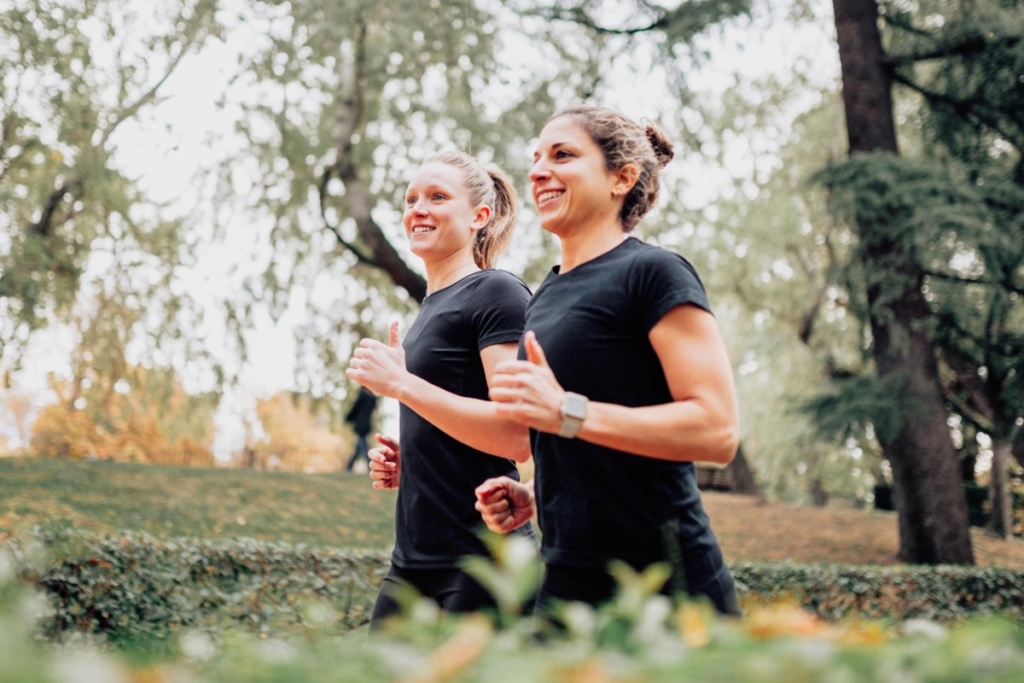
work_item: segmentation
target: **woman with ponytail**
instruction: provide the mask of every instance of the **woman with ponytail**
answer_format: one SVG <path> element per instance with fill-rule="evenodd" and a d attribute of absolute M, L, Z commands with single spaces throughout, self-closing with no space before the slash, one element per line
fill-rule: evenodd
<path fill-rule="evenodd" d="M 536 602 L 539 612 L 548 612 L 553 601 L 603 602 L 612 596 L 616 584 L 607 571 L 610 560 L 620 560 L 639 570 L 661 561 L 673 569 L 664 593 L 706 597 L 720 612 L 738 614 L 735 586 L 703 508 L 695 480 L 694 461 L 730 462 L 738 446 L 738 419 L 731 367 L 702 283 L 693 267 L 681 255 L 644 243 L 628 234 L 658 200 L 660 169 L 673 158 L 672 145 L 655 125 L 642 126 L 609 109 L 586 106 L 568 109 L 551 118 L 541 132 L 530 175 L 532 195 L 543 227 L 561 240 L 561 260 L 536 291 L 528 307 L 520 360 L 503 362 L 492 377 L 490 397 L 499 407 L 497 414 L 530 428 L 537 477 L 526 485 L 505 476 L 489 480 L 477 487 L 477 506 L 489 528 L 504 533 L 521 527 L 538 511 L 546 573 Z"/>
<path fill-rule="evenodd" d="M 487 478 L 518 479 L 515 464 L 530 458 L 527 427 L 497 413 L 497 405 L 488 399 L 488 388 L 496 368 L 501 362 L 515 359 L 530 291 L 520 279 L 493 266 L 511 238 L 518 212 L 515 192 L 505 173 L 459 151 L 432 155 L 413 175 L 406 190 L 403 222 L 412 252 L 424 261 L 428 291 L 417 318 L 400 344 L 397 322 L 391 324 L 388 343 L 362 339 L 345 374 L 373 392 L 400 401 L 400 440 L 377 435 L 380 446 L 368 452 L 374 489 L 397 489 L 396 540 L 390 572 L 383 582 L 372 615 L 371 630 L 378 630 L 384 619 L 399 612 L 401 585 L 409 585 L 448 612 L 475 611 L 494 604 L 489 594 L 458 566 L 462 557 L 487 553 L 478 535 L 480 520 L 474 508 L 474 488 Z M 527 524 L 519 532 L 533 537 Z"/>

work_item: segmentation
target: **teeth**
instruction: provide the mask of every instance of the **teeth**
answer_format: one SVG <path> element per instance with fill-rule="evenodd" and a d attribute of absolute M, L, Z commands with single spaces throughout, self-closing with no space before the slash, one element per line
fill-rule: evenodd
<path fill-rule="evenodd" d="M 562 194 L 562 191 L 546 191 L 538 195 L 538 202 L 543 202 L 554 197 L 556 197 Z"/>
<path fill-rule="evenodd" d="M 411 233 L 416 234 L 428 232 L 435 229 L 431 226 L 414 226 Z"/>

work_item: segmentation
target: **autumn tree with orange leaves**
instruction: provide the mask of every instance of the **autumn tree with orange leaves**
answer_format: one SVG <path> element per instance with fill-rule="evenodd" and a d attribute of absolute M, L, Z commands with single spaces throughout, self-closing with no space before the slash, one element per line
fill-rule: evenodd
<path fill-rule="evenodd" d="M 86 377 L 79 380 L 65 380 L 50 376 L 50 386 L 59 399 L 42 409 L 33 427 L 31 449 L 34 454 L 78 459 L 91 458 L 116 461 L 184 465 L 212 465 L 213 415 L 219 399 L 213 394 L 189 395 L 171 371 L 129 365 L 123 377 L 113 381 L 103 381 L 102 377 Z"/>
<path fill-rule="evenodd" d="M 254 469 L 311 472 L 339 471 L 353 448 L 353 438 L 349 430 L 341 426 L 326 404 L 312 401 L 307 396 L 296 396 L 286 390 L 257 403 L 257 413 L 266 438 L 258 441 L 248 435 L 240 464 Z"/>

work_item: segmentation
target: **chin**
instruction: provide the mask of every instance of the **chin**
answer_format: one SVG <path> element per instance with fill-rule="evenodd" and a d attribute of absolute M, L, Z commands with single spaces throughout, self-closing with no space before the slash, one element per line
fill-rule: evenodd
<path fill-rule="evenodd" d="M 410 246 L 410 250 L 413 254 L 421 259 L 423 259 L 425 255 L 429 253 L 430 249 L 426 245 L 422 245 L 418 244 L 414 241 L 411 241 Z"/>
<path fill-rule="evenodd" d="M 541 219 L 540 224 L 543 230 L 560 238 L 565 232 L 564 227 L 564 222 L 553 218 L 547 220 Z"/>

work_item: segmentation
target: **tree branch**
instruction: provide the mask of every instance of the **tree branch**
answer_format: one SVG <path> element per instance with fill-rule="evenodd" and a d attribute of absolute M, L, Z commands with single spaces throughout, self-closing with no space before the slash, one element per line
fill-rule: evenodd
<path fill-rule="evenodd" d="M 325 226 L 333 233 L 339 243 L 345 248 L 355 255 L 359 262 L 374 267 L 382 268 L 381 264 L 376 261 L 370 256 L 363 253 L 361 249 L 354 244 L 344 239 L 340 232 L 339 227 L 331 223 L 326 214 L 327 185 L 333 175 L 333 168 L 328 168 L 323 172 L 318 188 L 320 213 Z"/>
<path fill-rule="evenodd" d="M 53 191 L 48 198 L 44 206 L 38 221 L 29 227 L 35 233 L 45 238 L 49 236 L 52 232 L 54 215 L 67 194 L 73 195 L 82 190 L 82 183 L 81 179 L 76 179 L 62 184 Z"/>
<path fill-rule="evenodd" d="M 966 284 L 975 284 L 996 287 L 1002 287 L 1008 291 L 1016 293 L 1019 295 L 1024 295 L 1024 288 L 1006 280 L 984 280 L 965 277 L 950 273 L 926 269 L 922 269 L 922 273 L 931 278 Z"/>
<path fill-rule="evenodd" d="M 1016 139 L 1015 135 L 1005 130 L 1001 121 L 990 113 L 986 113 L 984 104 L 978 100 L 958 98 L 948 94 L 932 91 L 904 76 L 898 70 L 893 69 L 891 74 L 894 81 L 918 93 L 933 103 L 940 103 L 954 108 L 959 112 L 973 116 L 981 122 L 991 127 L 1005 139 L 1019 149 L 1024 149 L 1024 139 Z"/>
<path fill-rule="evenodd" d="M 991 354 L 1011 359 L 1018 358 L 1024 351 L 1024 337 L 999 340 L 994 341 L 980 336 L 962 326 L 953 315 L 947 315 L 940 319 L 941 324 L 953 330 L 963 339 L 975 344 L 987 357 Z M 991 365 L 983 359 L 978 359 L 975 365 Z"/>
<path fill-rule="evenodd" d="M 623 29 L 601 26 L 592 18 L 582 6 L 576 6 L 569 8 L 542 8 L 537 11 L 524 13 L 539 17 L 547 21 L 561 21 L 573 23 L 601 34 L 610 35 L 632 35 L 664 29 L 669 23 L 668 19 L 669 13 L 662 8 L 653 8 L 650 3 L 642 3 L 646 9 L 658 12 L 658 18 L 644 26 Z"/>
<path fill-rule="evenodd" d="M 356 133 L 362 127 L 365 110 L 365 88 L 367 80 L 365 70 L 367 26 L 359 20 L 351 60 L 343 58 L 338 60 L 339 82 L 336 100 L 337 131 L 335 145 L 336 157 L 335 164 L 321 179 L 321 202 L 326 194 L 326 178 L 336 175 L 345 185 L 344 200 L 348 215 L 355 221 L 358 233 L 370 247 L 372 256 L 366 257 L 388 273 L 393 282 L 404 289 L 418 302 L 422 302 L 427 293 L 427 284 L 424 278 L 410 268 L 387 238 L 372 216 L 372 196 L 367 186 L 361 179 L 353 157 Z M 351 250 L 359 258 L 361 254 L 340 237 L 339 233 L 328 225 L 342 245 Z"/>
<path fill-rule="evenodd" d="M 11 159 L 8 163 L 7 154 L 8 144 L 13 134 L 13 114 L 8 114 L 4 116 L 2 124 L 0 124 L 0 182 L 4 178 L 15 160 Z"/>
<path fill-rule="evenodd" d="M 179 43 L 180 47 L 177 55 L 172 59 L 164 73 L 154 84 L 134 101 L 121 109 L 103 132 L 97 145 L 97 149 L 103 149 L 113 132 L 126 120 L 138 113 L 142 108 L 155 99 L 157 92 L 174 72 L 196 42 L 196 33 L 183 35 Z"/>
<path fill-rule="evenodd" d="M 980 54 L 994 46 L 1012 49 L 1020 42 L 1020 36 L 1000 36 L 994 39 L 987 39 L 984 35 L 974 34 L 973 35 L 961 36 L 959 41 L 948 43 L 922 52 L 914 53 L 887 55 L 885 60 L 886 64 L 894 67 L 924 61 L 947 58 L 957 56 L 968 56 Z"/>

